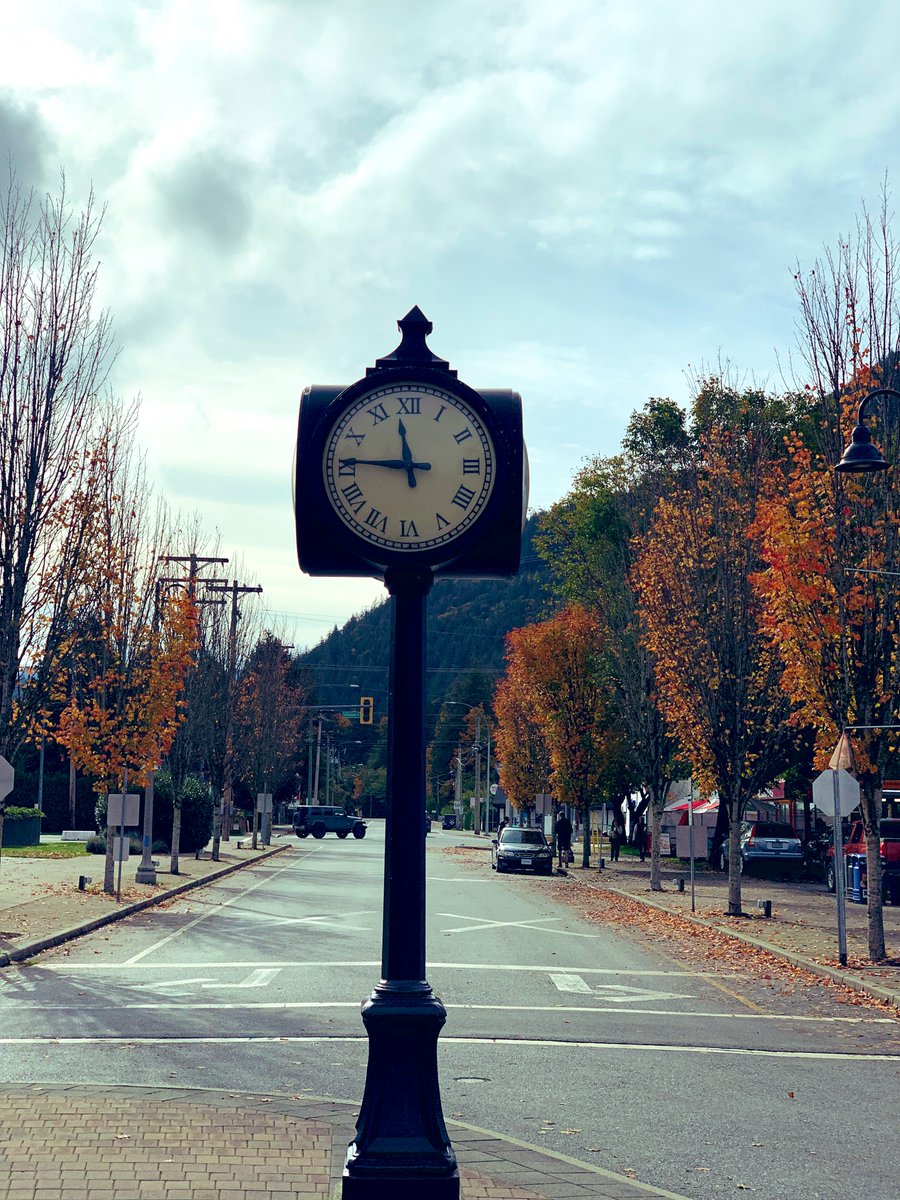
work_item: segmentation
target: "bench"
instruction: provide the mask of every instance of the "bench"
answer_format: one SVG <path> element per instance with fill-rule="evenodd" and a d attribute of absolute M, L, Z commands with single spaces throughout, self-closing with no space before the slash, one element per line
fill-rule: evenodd
<path fill-rule="evenodd" d="M 64 830 L 61 834 L 61 841 L 66 842 L 85 842 L 96 835 L 95 830 Z"/>

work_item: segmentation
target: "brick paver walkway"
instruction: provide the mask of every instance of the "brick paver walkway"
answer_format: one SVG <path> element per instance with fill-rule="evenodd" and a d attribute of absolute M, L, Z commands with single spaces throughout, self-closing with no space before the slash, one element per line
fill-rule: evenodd
<path fill-rule="evenodd" d="M 0 1089 L 0 1200 L 291 1200 L 295 1199 L 338 1200 L 344 1155 L 354 1127 L 355 1106 L 324 1100 L 296 1100 L 283 1096 L 264 1097 L 188 1089 L 114 1088 L 95 1086 L 5 1086 Z M 679 1200 L 683 1197 L 465 1126 L 451 1125 L 451 1138 L 459 1160 L 462 1200 L 646 1200 L 651 1196 Z"/>

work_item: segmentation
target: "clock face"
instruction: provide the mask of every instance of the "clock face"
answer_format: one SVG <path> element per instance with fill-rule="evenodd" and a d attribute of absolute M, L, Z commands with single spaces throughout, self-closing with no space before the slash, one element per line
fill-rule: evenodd
<path fill-rule="evenodd" d="M 421 552 L 439 548 L 467 531 L 485 509 L 494 487 L 496 464 L 494 445 L 482 419 L 465 401 L 439 386 L 404 383 L 373 388 L 346 408 L 330 429 L 325 442 L 323 473 L 328 499 L 346 527 L 371 544 L 394 552 Z"/>

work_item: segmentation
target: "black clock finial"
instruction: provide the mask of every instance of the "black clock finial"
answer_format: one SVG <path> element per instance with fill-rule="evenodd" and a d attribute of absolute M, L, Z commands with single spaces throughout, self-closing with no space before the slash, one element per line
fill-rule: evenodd
<path fill-rule="evenodd" d="M 375 367 L 367 369 L 367 375 L 378 369 L 408 366 L 425 366 L 434 370 L 446 371 L 455 376 L 456 372 L 450 369 L 449 362 L 434 354 L 427 345 L 426 339 L 433 329 L 433 324 L 425 316 L 418 306 L 414 306 L 404 318 L 400 319 L 397 323 L 402 335 L 401 343 L 389 354 L 376 360 Z"/>

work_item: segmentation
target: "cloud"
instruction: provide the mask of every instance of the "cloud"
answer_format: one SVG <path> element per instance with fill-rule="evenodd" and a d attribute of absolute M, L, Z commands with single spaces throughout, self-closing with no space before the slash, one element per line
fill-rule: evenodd
<path fill-rule="evenodd" d="M 35 104 L 26 102 L 22 103 L 12 94 L 6 91 L 0 91 L 0 179 L 5 183 L 8 177 L 8 167 L 11 163 L 16 178 L 25 190 L 45 184 L 47 171 L 47 157 L 52 140 Z"/>

